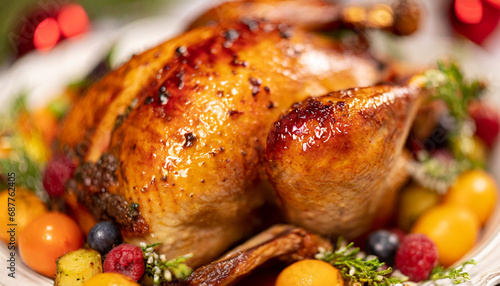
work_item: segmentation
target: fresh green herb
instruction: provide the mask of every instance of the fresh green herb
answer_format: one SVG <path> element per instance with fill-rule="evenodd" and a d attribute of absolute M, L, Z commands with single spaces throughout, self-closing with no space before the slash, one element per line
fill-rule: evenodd
<path fill-rule="evenodd" d="M 40 154 L 45 151 L 36 148 L 43 143 L 37 144 L 32 144 L 28 146 L 25 140 L 20 133 L 17 127 L 17 119 L 20 114 L 27 113 L 26 100 L 26 94 L 20 94 L 11 105 L 8 112 L 0 115 L 0 144 L 2 149 L 9 150 L 7 156 L 0 159 L 0 188 L 4 189 L 7 185 L 5 175 L 11 172 L 15 172 L 17 178 L 16 185 L 23 186 L 30 190 L 35 191 L 40 195 L 44 193 L 41 181 L 42 171 L 45 163 L 40 160 Z M 31 134 L 33 141 L 42 142 L 41 134 Z"/>
<path fill-rule="evenodd" d="M 381 262 L 375 257 L 366 256 L 361 253 L 359 248 L 353 246 L 352 242 L 346 245 L 339 239 L 336 250 L 331 252 L 321 249 L 315 258 L 328 262 L 338 269 L 339 269 L 343 278 L 350 281 L 350 285 L 387 286 L 402 283 L 407 280 L 394 277 L 386 277 L 393 272 L 391 267 L 384 269 L 385 262 Z"/>
<path fill-rule="evenodd" d="M 429 70 L 425 75 L 427 80 L 426 87 L 434 91 L 432 95 L 435 99 L 443 100 L 447 105 L 451 116 L 453 116 L 456 120 L 461 121 L 469 119 L 468 106 L 471 101 L 477 100 L 485 88 L 484 84 L 477 80 L 470 82 L 466 80 L 457 64 L 453 61 L 446 63 L 443 61 L 437 61 L 438 70 Z"/>
<path fill-rule="evenodd" d="M 421 185 L 442 194 L 446 193 L 450 185 L 452 185 L 458 176 L 464 171 L 470 169 L 470 164 L 465 161 L 459 161 L 455 160 L 443 161 L 438 158 L 430 156 L 427 152 L 419 152 L 418 157 L 419 155 L 418 161 L 413 161 L 409 163 L 408 167 L 413 179 L 417 181 Z"/>
<path fill-rule="evenodd" d="M 476 260 L 472 259 L 463 263 L 458 267 L 454 269 L 445 269 L 440 266 L 433 269 L 430 276 L 430 280 L 450 279 L 453 284 L 459 284 L 464 282 L 470 280 L 470 275 L 464 270 L 465 266 L 470 265 L 476 265 Z"/>
<path fill-rule="evenodd" d="M 158 243 L 147 245 L 144 243 L 140 243 L 146 267 L 145 271 L 152 280 L 155 285 L 159 285 L 167 282 L 171 282 L 174 278 L 180 280 L 187 278 L 192 273 L 192 269 L 184 263 L 184 262 L 193 257 L 192 253 L 181 256 L 167 261 L 165 255 L 158 255 L 154 248 L 162 243 Z"/>
<path fill-rule="evenodd" d="M 13 143 L 12 146 L 15 146 L 15 150 L 10 151 L 9 157 L 0 159 L 0 174 L 4 175 L 12 172 L 16 172 L 16 185 L 25 187 L 29 190 L 35 191 L 39 194 L 43 193 L 42 176 L 43 165 L 32 159 L 32 157 L 27 154 L 22 145 L 22 143 Z M 6 178 L 0 178 L 0 185 L 2 189 L 6 188 L 7 184 Z M 18 142 L 22 140 L 16 140 L 12 140 Z"/>
<path fill-rule="evenodd" d="M 465 141 L 469 141 L 473 134 L 475 128 L 474 124 L 469 115 L 468 107 L 471 102 L 477 100 L 485 88 L 484 84 L 476 80 L 470 82 L 465 79 L 458 66 L 455 62 L 451 61 L 448 63 L 441 61 L 437 61 L 438 70 L 429 70 L 425 75 L 427 88 L 431 93 L 432 98 L 436 100 L 443 100 L 446 104 L 450 115 L 455 121 L 451 129 L 449 137 L 450 145 L 455 156 L 459 160 L 471 161 L 470 155 L 468 150 L 464 146 Z M 470 162 L 473 166 L 473 162 Z"/>
<path fill-rule="evenodd" d="M 70 101 L 68 97 L 64 96 L 65 97 L 60 97 L 56 99 L 49 103 L 48 108 L 56 117 L 58 120 L 62 120 L 62 119 L 65 115 L 69 109 L 70 105 Z"/>
<path fill-rule="evenodd" d="M 452 123 L 447 131 L 448 135 L 449 148 L 452 152 L 454 158 L 446 162 L 432 157 L 424 151 L 419 154 L 418 162 L 414 162 L 411 167 L 413 176 L 418 182 L 424 186 L 438 191 L 444 193 L 455 180 L 459 174 L 468 169 L 480 168 L 484 168 L 484 162 L 481 162 L 474 153 L 474 146 L 473 137 L 475 128 L 473 120 L 469 117 L 468 107 L 471 102 L 478 100 L 485 88 L 484 84 L 476 80 L 470 82 L 466 80 L 457 64 L 452 61 L 446 63 L 442 61 L 437 62 L 438 69 L 429 70 L 424 75 L 425 87 L 429 92 L 433 100 L 441 100 L 446 103 L 449 115 Z"/>

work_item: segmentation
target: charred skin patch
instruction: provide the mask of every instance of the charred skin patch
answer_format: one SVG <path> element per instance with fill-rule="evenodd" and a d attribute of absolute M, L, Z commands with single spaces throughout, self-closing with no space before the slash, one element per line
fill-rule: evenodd
<path fill-rule="evenodd" d="M 79 202 L 85 205 L 87 208 L 98 221 L 107 220 L 112 220 L 119 225 L 121 230 L 130 235 L 135 236 L 140 236 L 146 234 L 149 230 L 149 225 L 140 214 L 140 206 L 135 203 L 126 201 L 125 197 L 107 192 L 111 188 L 117 187 L 118 183 L 116 180 L 116 172 L 118 168 L 118 163 L 115 157 L 105 152 L 96 163 L 91 162 L 87 162 L 79 166 L 75 172 L 75 177 L 68 184 L 70 191 L 76 192 Z"/>

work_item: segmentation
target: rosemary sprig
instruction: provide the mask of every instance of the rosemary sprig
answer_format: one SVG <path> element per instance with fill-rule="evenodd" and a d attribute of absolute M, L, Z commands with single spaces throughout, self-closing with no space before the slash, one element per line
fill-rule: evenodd
<path fill-rule="evenodd" d="M 461 121 L 469 119 L 468 106 L 471 101 L 477 100 L 485 88 L 484 84 L 477 80 L 470 82 L 465 79 L 458 65 L 453 61 L 446 63 L 443 61 L 437 61 L 438 70 L 429 70 L 425 75 L 427 80 L 426 85 L 427 88 L 433 90 L 432 98 L 442 100 L 446 103 L 450 113 L 456 120 Z"/>
<path fill-rule="evenodd" d="M 459 284 L 464 282 L 470 280 L 470 274 L 464 270 L 465 266 L 470 265 L 476 265 L 476 261 L 473 259 L 470 260 L 463 263 L 458 267 L 454 269 L 445 269 L 440 266 L 433 269 L 430 276 L 430 280 L 450 279 L 453 284 Z"/>
<path fill-rule="evenodd" d="M 477 100 L 481 95 L 485 88 L 484 84 L 477 80 L 470 82 L 465 79 L 460 69 L 456 63 L 452 61 L 446 63 L 443 61 L 437 61 L 438 70 L 431 70 L 425 73 L 426 81 L 426 88 L 431 92 L 431 97 L 435 100 L 443 100 L 447 106 L 449 114 L 455 121 L 450 131 L 449 138 L 451 148 L 457 160 L 466 160 L 470 161 L 470 155 L 463 147 L 464 141 L 471 138 L 475 128 L 474 123 L 469 115 L 468 107 L 471 102 Z M 473 166 L 473 162 L 470 162 Z"/>
<path fill-rule="evenodd" d="M 386 286 L 402 283 L 406 280 L 394 277 L 388 277 L 393 271 L 391 267 L 385 268 L 384 269 L 385 263 L 378 260 L 378 258 L 371 256 L 366 257 L 361 253 L 359 248 L 355 247 L 352 242 L 345 246 L 340 238 L 336 250 L 331 252 L 320 248 L 320 252 L 314 258 L 325 261 L 331 264 L 338 269 L 339 269 L 343 278 L 350 281 L 350 285 Z"/>
<path fill-rule="evenodd" d="M 171 282 L 174 278 L 180 280 L 187 278 L 192 273 L 192 269 L 184 263 L 189 259 L 193 257 L 192 253 L 188 254 L 169 260 L 166 259 L 165 255 L 158 255 L 154 248 L 162 243 L 156 243 L 148 245 L 144 243 L 139 243 L 142 250 L 146 268 L 145 271 L 152 280 L 155 285 L 159 285 L 167 282 Z"/>
<path fill-rule="evenodd" d="M 429 70 L 424 75 L 425 87 L 433 100 L 442 100 L 446 104 L 452 124 L 447 127 L 449 148 L 452 151 L 454 159 L 446 164 L 436 159 L 430 158 L 429 154 L 422 152 L 411 170 L 414 178 L 421 184 L 429 188 L 434 189 L 442 193 L 446 191 L 460 173 L 469 169 L 480 168 L 484 168 L 484 162 L 479 162 L 475 157 L 473 147 L 474 145 L 473 138 L 475 127 L 474 123 L 469 114 L 468 107 L 471 102 L 477 100 L 481 95 L 485 88 L 484 84 L 478 80 L 470 81 L 466 80 L 457 64 L 453 61 L 448 62 L 438 61 L 437 63 L 438 69 Z M 439 169 L 446 171 L 436 171 Z"/>

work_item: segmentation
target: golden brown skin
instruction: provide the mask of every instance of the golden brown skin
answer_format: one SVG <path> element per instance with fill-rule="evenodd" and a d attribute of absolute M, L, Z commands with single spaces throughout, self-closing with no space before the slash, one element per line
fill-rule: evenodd
<path fill-rule="evenodd" d="M 160 251 L 170 257 L 195 252 L 190 265 L 196 266 L 212 261 L 232 244 L 250 232 L 258 222 L 253 213 L 263 204 L 266 190 L 259 185 L 265 175 L 263 162 L 265 141 L 271 125 L 292 103 L 310 96 L 350 87 L 371 85 L 377 81 L 376 65 L 368 58 L 335 48 L 332 44 L 298 30 L 293 30 L 267 22 L 236 22 L 195 29 L 136 56 L 92 87 L 82 99 L 78 101 L 66 119 L 60 139 L 62 144 L 77 152 L 84 161 L 94 162 L 106 151 L 113 157 L 106 156 L 101 167 L 86 172 L 95 173 L 102 168 L 103 177 L 110 178 L 107 182 L 86 189 L 87 203 L 95 196 L 102 196 L 102 191 L 124 198 L 128 204 L 118 210 L 138 202 L 140 214 L 147 224 L 149 232 L 142 234 L 135 228 L 122 229 L 127 231 L 126 241 L 136 243 L 143 241 L 149 243 L 162 242 Z M 124 212 L 99 204 L 93 209 L 102 207 L 110 218 L 120 223 Z M 118 197 L 105 197 L 108 206 Z M 129 105 L 131 110 L 121 117 Z M 110 163 L 116 157 L 116 167 Z M 113 174 L 105 173 L 116 169 Z"/>
<path fill-rule="evenodd" d="M 365 88 L 359 88 L 336 92 L 320 97 L 308 99 L 295 105 L 274 124 L 267 141 L 266 156 L 268 161 L 267 170 L 278 196 L 286 217 L 289 222 L 320 234 L 339 236 L 352 239 L 367 231 L 380 209 L 390 208 L 390 201 L 394 201 L 394 193 L 405 179 L 406 171 L 403 164 L 405 160 L 402 150 L 410 127 L 421 101 L 420 88 L 407 86 L 376 86 Z"/>
<path fill-rule="evenodd" d="M 384 30 L 397 35 L 409 35 L 415 32 L 418 28 L 420 20 L 420 6 L 412 0 L 396 1 L 394 8 L 386 5 L 359 5 L 317 0 L 236 0 L 223 3 L 207 11 L 189 25 L 189 29 L 207 25 L 214 25 L 221 22 L 252 18 L 257 19 L 265 19 L 270 21 L 293 25 L 311 31 L 331 31 L 342 28 L 362 30 L 367 29 L 375 29 Z"/>
<path fill-rule="evenodd" d="M 255 19 L 265 19 L 269 21 L 289 24 L 306 29 L 313 30 L 332 28 L 339 27 L 341 18 L 341 9 L 340 4 L 318 0 L 237 0 L 225 2 L 207 11 L 190 24 L 189 29 L 207 25 L 213 25 L 225 21 L 233 21 L 246 18 Z"/>

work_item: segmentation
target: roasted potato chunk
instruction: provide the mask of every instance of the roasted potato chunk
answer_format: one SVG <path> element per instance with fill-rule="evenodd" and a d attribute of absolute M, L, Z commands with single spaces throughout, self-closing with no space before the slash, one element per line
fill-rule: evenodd
<path fill-rule="evenodd" d="M 82 285 L 87 280 L 97 274 L 102 273 L 103 270 L 100 253 L 91 249 L 78 249 L 59 257 L 56 263 L 56 276 L 54 284 L 56 286 L 71 286 Z"/>

